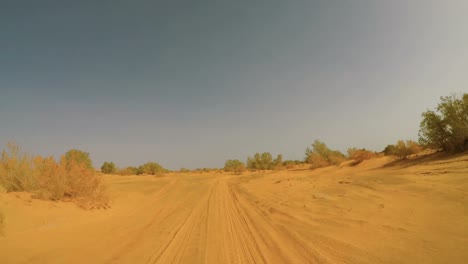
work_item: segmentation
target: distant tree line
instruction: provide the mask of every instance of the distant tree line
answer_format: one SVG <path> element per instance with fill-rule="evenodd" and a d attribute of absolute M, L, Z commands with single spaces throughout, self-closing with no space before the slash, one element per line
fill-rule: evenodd
<path fill-rule="evenodd" d="M 351 165 L 356 165 L 367 159 L 371 159 L 380 155 L 393 156 L 403 159 L 420 152 L 426 148 L 439 149 L 448 152 L 460 152 L 468 150 L 468 94 L 466 92 L 461 96 L 447 96 L 439 98 L 441 101 L 438 105 L 435 110 L 428 110 L 423 113 L 419 133 L 419 142 L 408 140 L 399 140 L 394 144 L 389 145 L 380 153 L 361 148 L 349 148 L 346 155 L 339 151 L 331 149 L 322 141 L 316 140 L 305 150 L 305 157 L 303 161 L 294 161 L 288 160 L 283 162 L 281 153 L 275 160 L 269 152 L 257 153 L 252 157 L 248 157 L 245 164 L 238 160 L 229 160 L 225 162 L 224 170 L 230 172 L 235 172 L 240 173 L 246 169 L 253 170 L 268 170 L 285 168 L 289 169 L 304 163 L 309 164 L 311 169 L 329 166 L 338 165 L 347 160 L 352 160 Z"/>
<path fill-rule="evenodd" d="M 148 162 L 137 167 L 129 166 L 119 170 L 113 162 L 109 162 L 105 161 L 101 167 L 101 171 L 105 174 L 109 174 L 130 175 L 141 175 L 145 174 L 152 175 L 161 175 L 167 172 L 169 171 L 163 167 L 158 163 L 154 162 Z"/>

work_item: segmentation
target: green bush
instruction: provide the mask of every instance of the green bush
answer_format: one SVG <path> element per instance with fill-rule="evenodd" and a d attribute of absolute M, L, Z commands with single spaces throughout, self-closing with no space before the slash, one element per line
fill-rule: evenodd
<path fill-rule="evenodd" d="M 449 152 L 460 152 L 468 150 L 468 95 L 466 92 L 462 97 L 452 96 L 440 97 L 441 101 L 437 106 L 436 111 L 428 110 L 422 114 L 422 120 L 420 124 L 419 137 L 420 144 L 442 149 Z"/>
<path fill-rule="evenodd" d="M 104 162 L 102 166 L 101 167 L 101 172 L 103 172 L 105 174 L 115 174 L 117 173 L 117 169 L 114 163 L 112 162 Z"/>
<path fill-rule="evenodd" d="M 273 159 L 272 155 L 268 152 L 263 152 L 265 153 L 257 153 L 252 157 L 248 157 L 247 162 L 247 167 L 248 169 L 257 170 L 269 170 L 277 168 L 278 166 L 282 166 L 282 156 L 281 154 L 277 155 L 276 159 Z"/>
<path fill-rule="evenodd" d="M 118 174 L 121 175 L 137 175 L 138 173 L 138 168 L 131 166 L 127 166 L 129 167 L 126 167 L 118 171 Z"/>
<path fill-rule="evenodd" d="M 241 173 L 245 170 L 245 164 L 242 162 L 236 159 L 232 160 L 227 160 L 225 163 L 224 170 L 227 172 L 232 172 L 240 174 Z"/>
<path fill-rule="evenodd" d="M 167 170 L 165 169 L 159 164 L 155 162 L 148 162 L 142 165 L 137 168 L 137 175 L 145 174 L 156 175 L 160 175 L 166 172 Z"/>
<path fill-rule="evenodd" d="M 339 151 L 335 150 L 331 150 L 326 144 L 316 139 L 312 145 L 312 148 L 307 148 L 305 153 L 306 157 L 305 156 L 305 161 L 311 165 L 311 168 L 317 168 L 324 167 L 332 165 L 338 165 L 346 159 L 345 155 Z"/>
<path fill-rule="evenodd" d="M 400 140 L 394 145 L 388 145 L 384 150 L 384 154 L 387 156 L 393 155 L 399 157 L 400 159 L 404 159 L 408 157 L 410 155 L 415 154 L 421 151 L 423 149 L 422 148 L 419 144 L 414 141 L 410 140 L 405 141 L 401 140 Z"/>
<path fill-rule="evenodd" d="M 82 165 L 90 169 L 93 169 L 92 161 L 89 156 L 89 153 L 76 149 L 72 149 L 65 153 L 64 159 L 65 159 L 67 166 L 72 162 Z"/>

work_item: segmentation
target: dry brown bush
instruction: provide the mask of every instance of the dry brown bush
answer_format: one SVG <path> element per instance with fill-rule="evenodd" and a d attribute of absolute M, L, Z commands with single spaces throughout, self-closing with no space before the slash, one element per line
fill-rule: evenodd
<path fill-rule="evenodd" d="M 73 154 L 67 153 L 67 155 L 62 156 L 58 164 L 53 157 L 42 158 L 40 155 L 33 158 L 26 154 L 22 154 L 17 146 L 13 144 L 9 144 L 10 152 L 3 151 L 0 163 L 0 182 L 8 192 L 21 191 L 25 191 L 33 193 L 35 198 L 51 200 L 71 200 L 76 202 L 80 206 L 87 209 L 96 208 L 104 208 L 108 207 L 109 201 L 105 193 L 104 188 L 101 182 L 101 177 L 96 174 L 93 168 L 90 168 L 88 164 L 79 159 L 75 159 Z"/>
<path fill-rule="evenodd" d="M 376 157 L 377 155 L 376 153 L 365 149 L 361 149 L 351 148 L 349 149 L 348 150 L 348 157 L 355 161 L 351 164 L 353 165 L 356 165 L 360 163 L 365 160 L 371 159 Z"/>
<path fill-rule="evenodd" d="M 310 154 L 307 161 L 311 164 L 310 168 L 312 169 L 324 167 L 329 166 L 329 162 L 324 158 L 321 155 L 313 153 L 314 154 Z"/>

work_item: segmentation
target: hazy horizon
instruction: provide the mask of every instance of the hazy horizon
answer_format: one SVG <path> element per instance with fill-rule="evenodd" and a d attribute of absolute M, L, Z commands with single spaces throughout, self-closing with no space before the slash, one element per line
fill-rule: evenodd
<path fill-rule="evenodd" d="M 379 151 L 400 139 L 416 139 L 422 112 L 436 107 L 439 97 L 468 91 L 468 15 L 468 2 L 456 1 L 296 1 L 255 1 L 130 1 L 89 2 L 85 1 L 43 1 L 24 4 L 16 1 L 3 5 L 0 14 L 0 50 L 0 145 L 3 150 L 8 141 L 16 141 L 24 150 L 35 154 L 59 156 L 71 148 L 78 148 L 89 152 L 96 168 L 106 161 L 111 161 L 122 167 L 154 161 L 170 169 L 213 167 L 222 167 L 226 159 L 245 159 L 256 152 L 282 153 L 285 159 L 303 159 L 305 149 L 317 138 L 333 148 L 343 151 L 352 146 Z"/>

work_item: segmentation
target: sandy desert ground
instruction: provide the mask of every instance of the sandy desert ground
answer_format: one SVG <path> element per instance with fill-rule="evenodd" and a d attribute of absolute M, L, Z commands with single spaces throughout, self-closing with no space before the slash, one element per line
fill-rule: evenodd
<path fill-rule="evenodd" d="M 143 176 L 104 176 L 113 201 L 111 209 L 87 211 L 80 209 L 72 203 L 35 200 L 25 193 L 0 193 L 0 210 L 5 214 L 5 225 L 0 240 L 0 263 L 310 263 L 468 263 L 468 154 L 446 158 L 423 157 L 413 160 L 392 162 L 389 157 L 369 160 L 353 167 L 348 164 L 311 171 L 306 169 L 233 175 L 225 174 L 174 174 L 161 177 Z"/>

